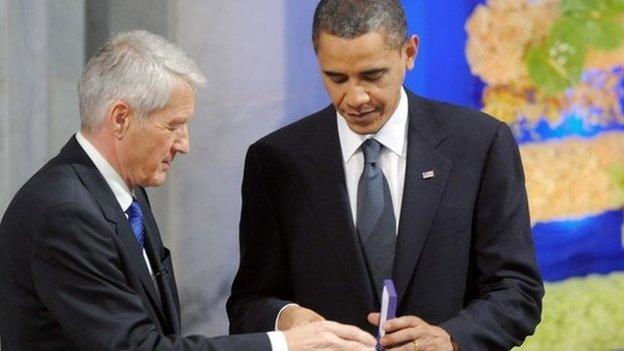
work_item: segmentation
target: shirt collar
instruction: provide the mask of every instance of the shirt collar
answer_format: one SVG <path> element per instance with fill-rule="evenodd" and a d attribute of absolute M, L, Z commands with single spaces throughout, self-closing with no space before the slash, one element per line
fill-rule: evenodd
<path fill-rule="evenodd" d="M 369 138 L 374 138 L 393 153 L 402 158 L 406 158 L 407 148 L 408 103 L 407 95 L 403 87 L 401 87 L 399 102 L 397 108 L 389 119 L 376 134 L 364 135 L 357 134 L 351 130 L 343 116 L 337 110 L 337 118 L 338 130 L 342 153 L 344 162 L 347 163 L 359 148 L 364 141 Z"/>
<path fill-rule="evenodd" d="M 80 132 L 76 132 L 76 139 L 80 145 L 102 175 L 106 182 L 113 192 L 117 201 L 124 212 L 129 208 L 133 200 L 133 193 L 119 174 L 101 154 Z"/>

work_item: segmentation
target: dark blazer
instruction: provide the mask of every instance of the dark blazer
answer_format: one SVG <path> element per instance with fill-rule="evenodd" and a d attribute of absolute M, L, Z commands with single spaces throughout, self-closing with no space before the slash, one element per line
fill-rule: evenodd
<path fill-rule="evenodd" d="M 509 128 L 505 124 L 477 111 L 427 100 L 409 93 L 409 121 L 407 163 L 393 278 L 399 298 L 397 315 L 417 315 L 429 323 L 442 326 L 464 350 L 505 350 L 521 343 L 534 329 L 540 319 L 543 286 L 535 261 L 522 166 L 517 146 Z M 367 313 L 379 310 L 379 304 L 371 285 L 350 210 L 334 108 L 329 107 L 281 129 L 261 139 L 250 147 L 247 154 L 242 191 L 243 202 L 240 226 L 241 262 L 227 306 L 232 334 L 273 329 L 277 312 L 287 303 L 293 302 L 316 311 L 328 319 L 355 325 L 376 333 L 366 320 Z M 435 176 L 426 180 L 422 173 L 433 170 Z"/>
<path fill-rule="evenodd" d="M 114 195 L 102 176 L 73 136 L 59 154 L 34 175 L 19 191 L 7 209 L 0 225 L 0 335 L 3 351 L 29 350 L 271 350 L 267 334 L 215 338 L 211 339 L 198 336 L 184 338 L 180 336 L 180 311 L 176 285 L 169 252 L 163 245 L 144 190 L 136 189 L 136 196 L 144 212 L 146 248 L 153 268 L 155 283 L 151 278 L 127 220 Z"/>

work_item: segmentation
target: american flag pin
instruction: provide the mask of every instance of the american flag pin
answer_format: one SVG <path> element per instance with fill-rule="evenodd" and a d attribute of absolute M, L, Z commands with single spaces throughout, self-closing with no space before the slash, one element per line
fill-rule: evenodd
<path fill-rule="evenodd" d="M 425 179 L 435 178 L 435 174 L 434 170 L 430 170 L 422 173 L 422 178 Z"/>

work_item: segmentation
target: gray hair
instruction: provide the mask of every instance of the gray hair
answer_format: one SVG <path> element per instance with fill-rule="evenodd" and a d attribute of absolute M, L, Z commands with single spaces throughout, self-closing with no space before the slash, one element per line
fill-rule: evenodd
<path fill-rule="evenodd" d="M 401 49 L 407 38 L 407 21 L 405 12 L 399 0 L 321 0 L 316 9 L 313 22 L 312 37 L 315 51 L 318 51 L 318 41 L 322 30 L 332 35 L 347 39 L 352 39 L 371 32 L 380 32 L 386 35 L 386 42 L 392 49 Z"/>
<path fill-rule="evenodd" d="M 142 30 L 135 30 L 118 34 L 102 46 L 87 64 L 78 82 L 78 93 L 82 128 L 89 130 L 99 125 L 105 117 L 106 112 L 111 103 L 117 100 L 122 100 L 129 104 L 141 117 L 147 116 L 151 111 L 163 107 L 168 103 L 171 91 L 176 81 L 182 80 L 194 89 L 205 84 L 206 79 L 196 63 L 182 50 L 161 36 Z"/>

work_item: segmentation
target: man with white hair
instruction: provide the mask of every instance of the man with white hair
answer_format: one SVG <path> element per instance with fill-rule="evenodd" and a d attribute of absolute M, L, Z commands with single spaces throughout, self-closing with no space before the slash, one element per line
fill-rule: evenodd
<path fill-rule="evenodd" d="M 163 246 L 144 187 L 162 185 L 176 155 L 189 152 L 188 122 L 194 114 L 195 88 L 206 81 L 195 63 L 181 50 L 161 37 L 144 31 L 133 31 L 120 34 L 104 45 L 88 63 L 78 84 L 82 126 L 61 151 L 31 178 L 14 197 L 0 224 L 0 328 L 3 351 L 28 350 L 284 350 L 320 349 L 335 350 L 367 350 L 376 343 L 372 336 L 356 328 L 332 322 L 323 322 L 287 331 L 209 338 L 200 336 L 182 337 L 178 296 L 169 251 Z"/>

